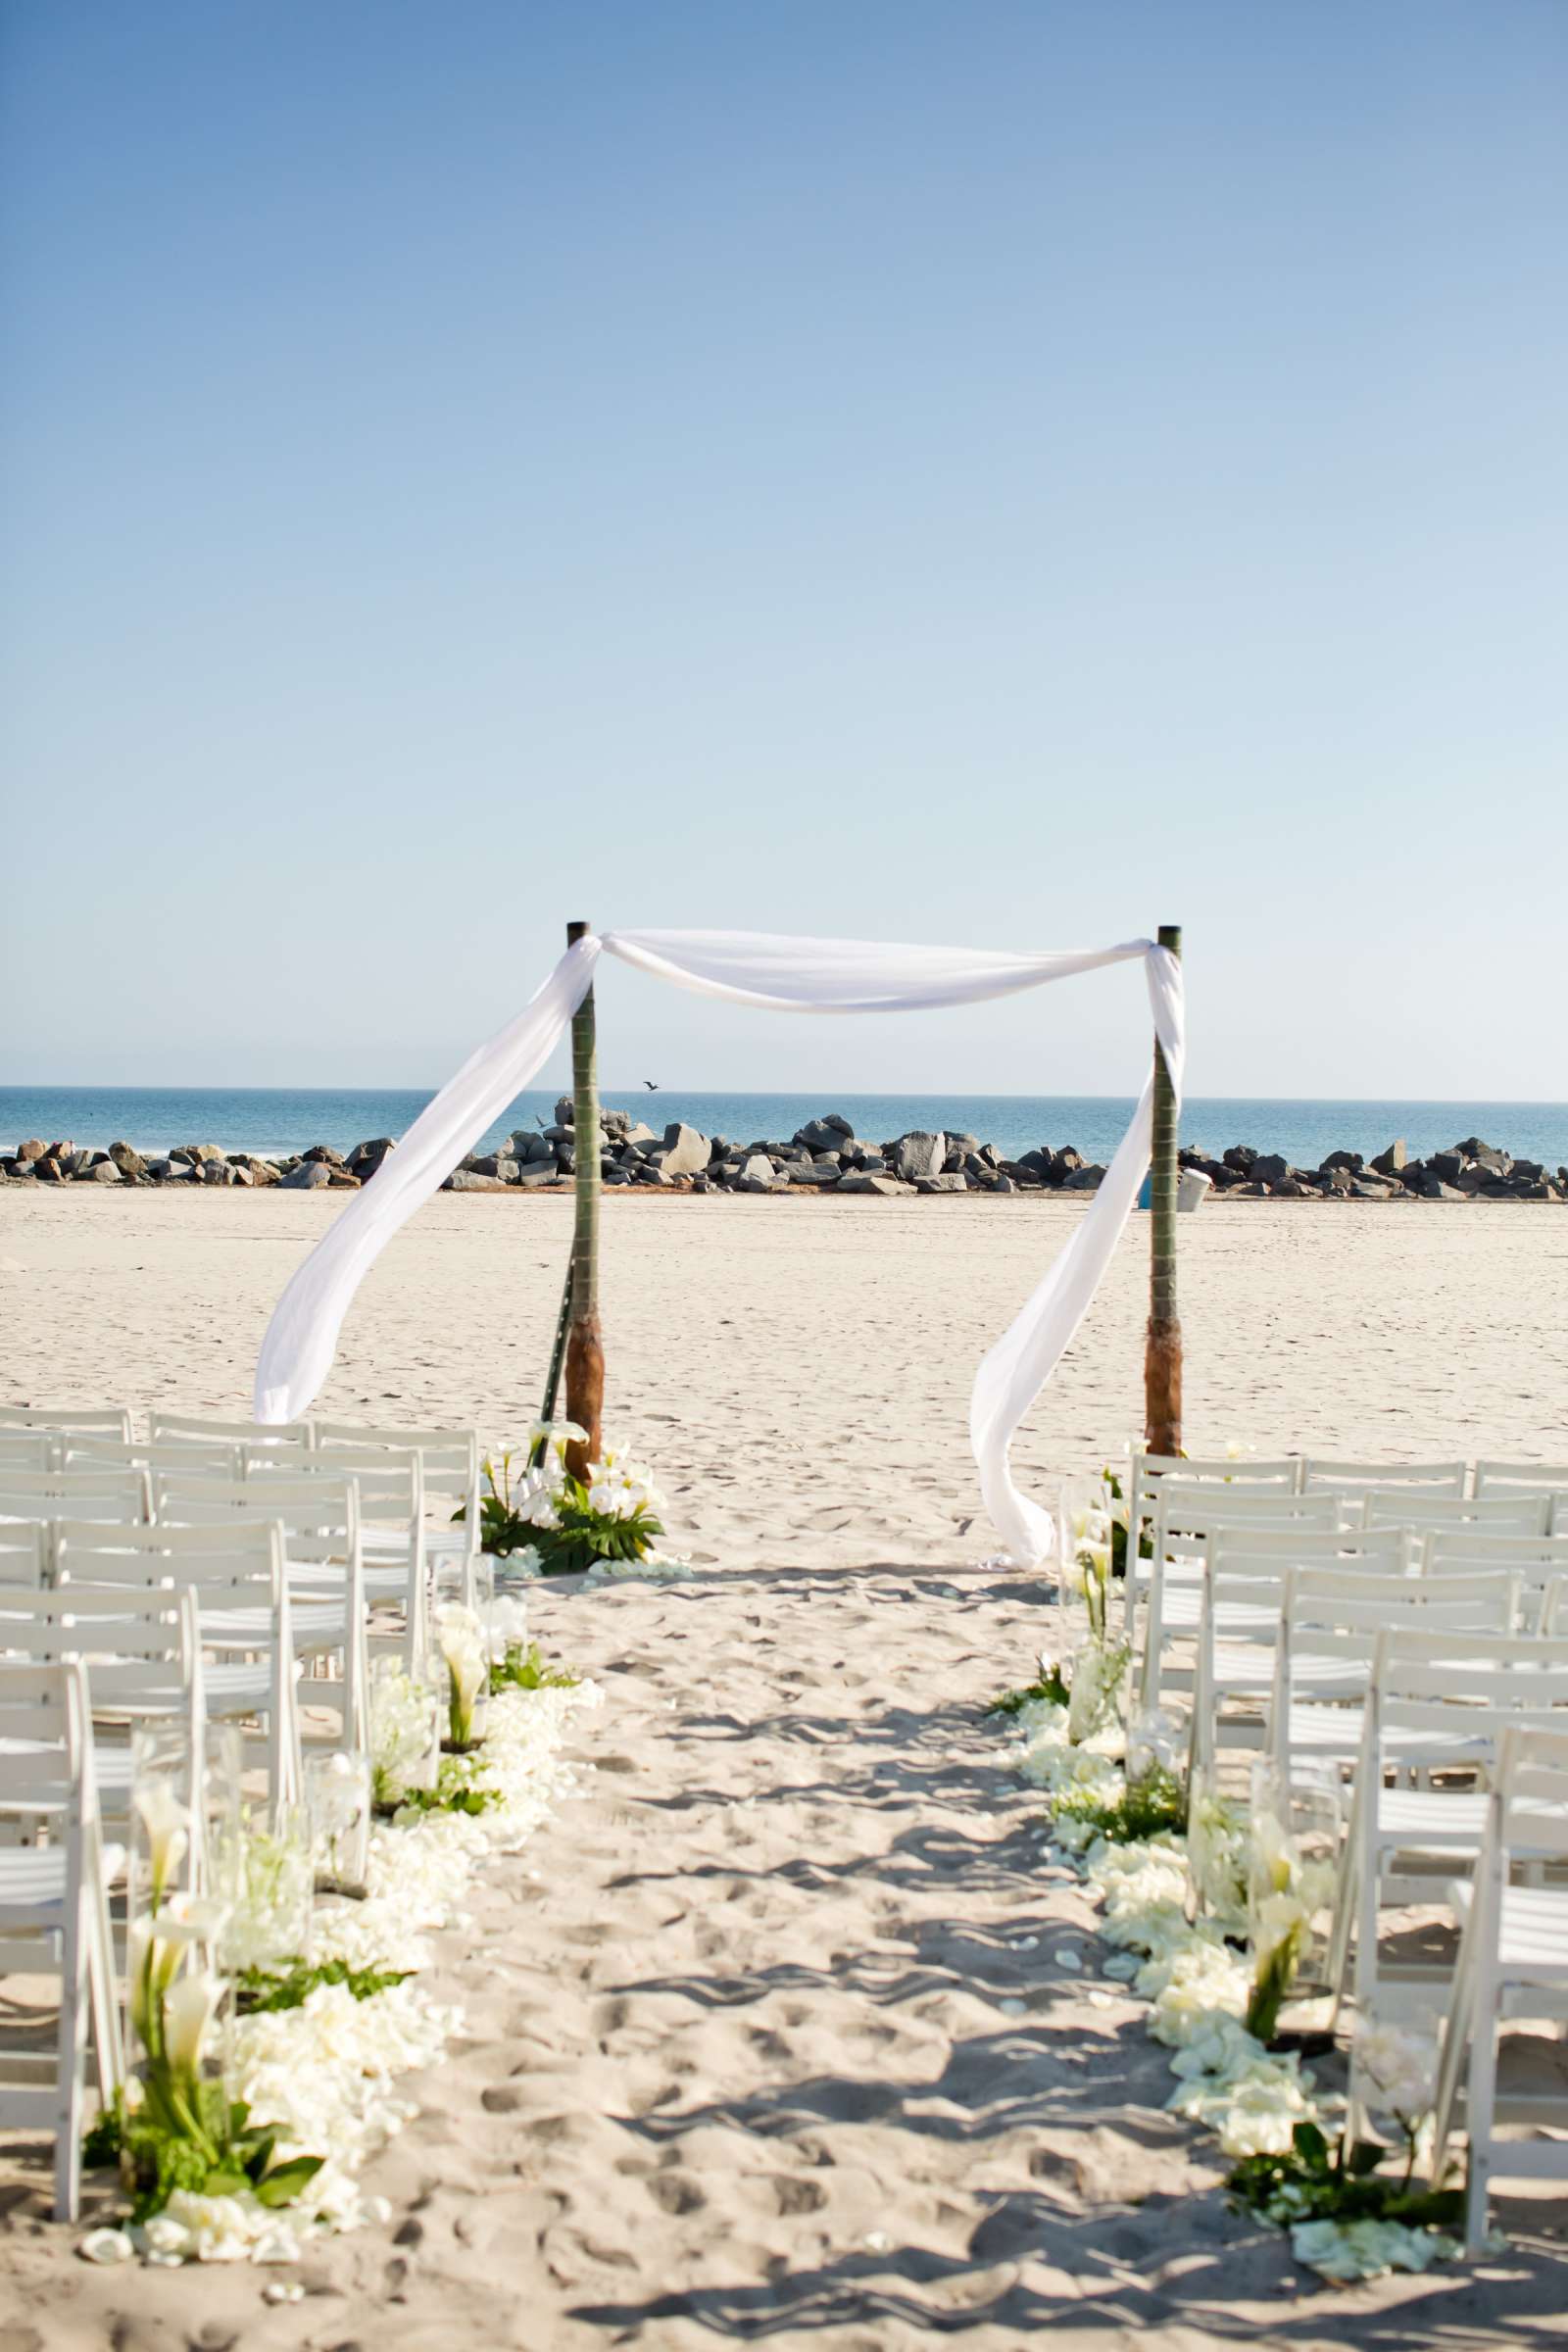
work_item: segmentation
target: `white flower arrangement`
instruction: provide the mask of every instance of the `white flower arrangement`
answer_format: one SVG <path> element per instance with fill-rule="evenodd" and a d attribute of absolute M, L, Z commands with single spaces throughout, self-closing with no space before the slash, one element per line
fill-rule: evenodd
<path fill-rule="evenodd" d="M 234 2021 L 229 2034 L 226 2079 L 258 2123 L 276 2132 L 279 2161 L 297 2151 L 328 2151 L 325 2163 L 286 2210 L 270 2209 L 251 2193 L 212 2196 L 178 2188 L 145 2224 L 94 2229 L 80 2242 L 82 2256 L 103 2265 L 138 2258 L 154 2266 L 220 2261 L 267 2265 L 296 2261 L 320 2230 L 347 2230 L 389 2218 L 385 2199 L 366 2196 L 358 2176 L 417 2109 L 395 2089 L 398 2077 L 434 2063 L 462 2020 L 408 1977 L 361 2001 L 343 1984 L 318 1984 L 298 2007 L 257 2011 Z M 416 1973 L 429 1965 L 428 1934 L 460 1923 L 463 1897 L 473 1873 L 489 1856 L 522 1845 L 577 1778 L 562 1750 L 574 1715 L 603 1705 L 603 1691 L 588 1680 L 572 1686 L 502 1693 L 491 1704 L 482 1767 L 500 1801 L 481 1815 L 424 1814 L 407 1827 L 378 1827 L 369 1841 L 366 1900 L 325 1899 L 317 1905 L 312 1942 L 315 1962 L 340 1959 L 354 1969 Z M 415 1754 L 415 1721 L 406 1676 L 382 1675 L 375 1690 L 380 1760 L 397 1770 Z M 174 1971 L 155 1960 L 152 1973 L 178 1994 L 190 1984 L 188 2019 L 177 2002 L 165 2001 L 172 2057 L 196 2047 L 207 2028 L 207 1987 L 196 1975 L 173 1984 Z M 220 1933 L 229 1924 L 220 1908 L 175 1895 L 158 1918 L 156 1950 Z M 161 1886 L 177 1866 L 185 1823 L 171 1816 L 146 1827 L 161 1838 Z M 428 1741 L 429 1696 L 422 1690 L 422 1740 Z"/>
<path fill-rule="evenodd" d="M 1090 1846 L 1081 1867 L 1086 1884 L 1101 1903 L 1102 1939 L 1118 1948 L 1103 1973 L 1129 1982 L 1151 2005 L 1148 2031 L 1171 2051 L 1171 2111 L 1211 2130 L 1230 2159 L 1289 2157 L 1299 2126 L 1322 2126 L 1325 2110 L 1297 2052 L 1270 2052 L 1242 2022 L 1254 1992 L 1252 1966 L 1225 1936 L 1246 1918 L 1248 1837 L 1245 1811 L 1201 1789 L 1194 1791 L 1188 1836 L 1165 1834 L 1132 1844 L 1084 1838 L 1069 1812 L 1055 1816 L 1052 1833 L 1058 1851 Z M 1436 2229 L 1359 2218 L 1297 2221 L 1292 2227 L 1293 2253 L 1299 2262 L 1337 2282 L 1376 2276 L 1392 2268 L 1417 2272 L 1459 2249 Z M 1107 1745 L 1073 1746 L 1066 1709 L 1047 1701 L 1029 1701 L 1011 1719 L 1022 1738 L 1011 1758 L 1020 1775 L 1068 1807 L 1087 1784 L 1109 1811 L 1126 1792 L 1126 1779 Z M 1355 2056 L 1373 2107 L 1397 2119 L 1412 2144 L 1431 2101 L 1432 2053 L 1390 2029 L 1377 2027 L 1358 2036 Z M 1325 1890 L 1300 1880 L 1316 1866 L 1291 1861 L 1284 1892 L 1309 1920 Z M 1208 1916 L 1195 1918 L 1194 1847 L 1201 1846 L 1212 1899 Z M 1294 1910 L 1286 1932 L 1299 1933 Z"/>

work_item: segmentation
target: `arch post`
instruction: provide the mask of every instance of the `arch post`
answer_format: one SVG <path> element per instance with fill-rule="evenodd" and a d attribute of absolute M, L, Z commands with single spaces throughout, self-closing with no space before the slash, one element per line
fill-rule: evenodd
<path fill-rule="evenodd" d="M 1171 1457 L 1182 1451 L 1182 1400 L 1183 1346 L 1177 1307 L 1176 1234 L 1179 1137 L 1174 1086 L 1157 1036 L 1154 1045 L 1151 1209 L 1151 1289 L 1146 1349 L 1146 1447 L 1151 1452 Z M 1157 943 L 1180 957 L 1183 936 L 1179 925 L 1160 925 Z"/>
<path fill-rule="evenodd" d="M 565 1467 L 579 1480 L 601 1453 L 605 1364 L 599 1313 L 599 1224 L 601 1182 L 594 993 L 590 987 L 572 1020 L 574 1200 L 575 1210 L 567 1287 L 564 1370 L 566 1417 L 587 1432 L 583 1441 L 572 1441 L 566 1448 Z M 575 920 L 565 927 L 568 947 L 586 935 L 589 925 Z"/>

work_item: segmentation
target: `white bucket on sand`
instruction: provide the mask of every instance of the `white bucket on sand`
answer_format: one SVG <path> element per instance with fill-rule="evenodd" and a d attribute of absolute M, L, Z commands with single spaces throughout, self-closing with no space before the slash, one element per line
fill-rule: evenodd
<path fill-rule="evenodd" d="M 1201 1171 L 1189 1168 L 1180 1172 L 1177 1190 L 1177 1207 L 1179 1212 L 1194 1212 L 1200 1206 L 1212 1186 L 1212 1179 Z"/>

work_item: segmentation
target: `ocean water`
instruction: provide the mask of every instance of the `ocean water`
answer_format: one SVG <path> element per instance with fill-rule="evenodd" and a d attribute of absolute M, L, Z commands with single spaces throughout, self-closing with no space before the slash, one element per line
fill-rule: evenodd
<path fill-rule="evenodd" d="M 318 1142 L 342 1151 L 367 1138 L 402 1135 L 431 1097 L 421 1090 L 154 1089 L 0 1087 L 0 1148 L 9 1151 L 28 1136 L 101 1150 L 121 1138 L 146 1153 L 203 1141 L 263 1155 L 298 1152 Z M 1106 1159 L 1125 1128 L 1134 1103 L 1126 1097 L 1038 1097 L 959 1094 L 900 1095 L 716 1094 L 670 1089 L 604 1090 L 605 1104 L 636 1113 L 657 1129 L 676 1118 L 738 1145 L 786 1139 L 809 1118 L 834 1109 L 853 1121 L 857 1136 L 876 1144 L 914 1128 L 969 1133 L 1012 1155 L 1041 1144 L 1073 1147 L 1090 1159 Z M 1294 1164 L 1315 1166 L 1335 1148 L 1374 1154 L 1401 1136 L 1413 1155 L 1424 1155 L 1472 1135 L 1553 1168 L 1568 1161 L 1568 1103 L 1271 1100 L 1194 1098 L 1183 1108 L 1182 1139 L 1216 1154 L 1236 1142 L 1282 1153 Z M 514 1127 L 552 1123 L 556 1093 L 536 1090 L 520 1096 L 476 1149 L 494 1148 Z"/>

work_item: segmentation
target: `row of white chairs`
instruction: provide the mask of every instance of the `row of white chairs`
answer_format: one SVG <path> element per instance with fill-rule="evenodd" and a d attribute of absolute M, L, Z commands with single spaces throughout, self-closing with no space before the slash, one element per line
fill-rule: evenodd
<path fill-rule="evenodd" d="M 76 2213 L 86 2059 L 105 2097 L 122 2079 L 109 1891 L 124 1870 L 131 1802 L 131 1733 L 139 1723 L 173 1721 L 199 1755 L 209 1721 L 237 1723 L 246 1729 L 245 1765 L 285 1799 L 300 1794 L 306 1710 L 327 1716 L 329 1743 L 362 1750 L 368 1742 L 369 1643 L 422 1647 L 434 1559 L 472 1563 L 479 1544 L 477 1440 L 469 1434 L 309 1424 L 285 1432 L 157 1413 L 139 1440 L 122 1412 L 46 1414 L 32 1407 L 0 1410 L 0 1931 L 7 1968 L 59 1964 L 61 1992 L 58 2045 L 42 2084 L 8 2052 L 0 2124 L 36 2124 L 49 2104 L 56 2121 L 56 2210 L 66 2219 Z M 444 1519 L 426 1525 L 432 1494 Z"/>
<path fill-rule="evenodd" d="M 1288 1782 L 1339 1788 L 1346 1816 L 1329 1969 L 1338 2008 L 1350 1999 L 1362 2014 L 1438 2009 L 1445 2021 L 1439 2141 L 1450 2147 L 1462 2117 L 1470 2150 L 1466 2236 L 1480 2247 L 1493 2177 L 1560 2175 L 1568 2166 L 1562 2141 L 1499 2137 L 1498 2124 L 1568 2120 L 1562 2096 L 1497 2094 L 1497 2047 L 1504 2017 L 1568 2018 L 1568 1889 L 1541 1881 L 1568 1852 L 1568 1778 L 1558 1771 L 1553 1816 L 1540 1768 L 1523 1811 L 1510 1793 L 1508 1759 L 1534 1740 L 1568 1752 L 1568 1544 L 1534 1494 L 1511 1524 L 1483 1497 L 1416 1495 L 1401 1510 L 1383 1487 L 1355 1494 L 1276 1487 L 1268 1494 L 1182 1474 L 1174 1465 L 1149 1488 L 1153 1558 L 1146 1564 L 1142 1695 L 1162 1701 L 1189 1692 L 1189 1758 L 1201 1784 L 1221 1782 L 1227 1749 L 1263 1750 Z M 1383 1926 L 1413 1903 L 1437 1900 L 1460 1930 L 1459 1965 L 1382 1958 Z"/>

